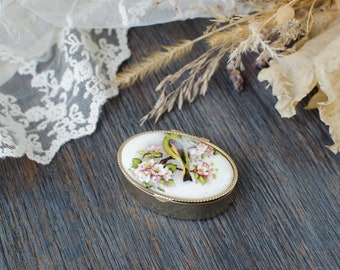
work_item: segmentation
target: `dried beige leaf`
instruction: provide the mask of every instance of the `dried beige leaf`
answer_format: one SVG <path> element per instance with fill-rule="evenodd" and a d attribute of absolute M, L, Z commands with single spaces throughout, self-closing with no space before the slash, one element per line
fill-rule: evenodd
<path fill-rule="evenodd" d="M 339 15 L 339 11 L 337 10 L 329 10 L 325 11 L 322 11 L 316 12 L 313 16 L 314 23 L 312 28 L 308 35 L 310 38 L 314 37 L 318 35 L 332 23 Z"/>
<path fill-rule="evenodd" d="M 274 95 L 277 96 L 278 100 L 276 107 L 282 117 L 292 117 L 296 112 L 295 107 L 316 85 L 317 81 L 316 72 L 316 65 L 320 65 L 317 63 L 315 64 L 313 59 L 325 49 L 329 43 L 333 41 L 335 36 L 336 37 L 340 36 L 340 17 L 325 31 L 309 41 L 296 52 L 289 55 L 284 56 L 277 60 L 271 61 L 270 67 L 261 71 L 258 76 L 260 81 L 268 81 L 272 86 Z"/>
<path fill-rule="evenodd" d="M 326 29 L 327 29 L 332 22 L 334 22 L 339 15 L 339 11 L 335 10 L 328 10 L 326 11 L 319 11 L 314 13 L 313 16 L 313 21 L 315 22 L 307 36 L 304 37 L 297 41 L 294 45 L 295 50 L 297 50 L 301 48 L 308 40 L 313 38 L 321 33 Z M 304 21 L 302 19 L 302 25 L 301 27 L 305 28 L 306 26 Z M 301 18 L 298 19 L 301 20 Z"/>
<path fill-rule="evenodd" d="M 329 126 L 330 133 L 335 144 L 329 147 L 334 153 L 340 152 L 340 79 L 340 57 L 339 53 L 340 43 L 340 33 L 325 47 L 323 51 L 314 58 L 314 64 L 316 68 L 315 72 L 318 80 L 319 87 L 322 92 L 327 98 L 318 102 L 318 107 L 321 119 L 325 124 Z"/>
<path fill-rule="evenodd" d="M 329 130 L 330 134 L 331 135 L 334 142 L 334 144 L 328 147 L 332 152 L 336 153 L 340 153 L 340 90 L 338 87 L 337 92 L 336 100 L 329 104 L 319 106 L 319 111 L 321 120 L 327 125 L 329 126 Z"/>
<path fill-rule="evenodd" d="M 340 146 L 340 114 L 339 110 L 340 102 L 340 79 L 340 56 L 339 52 L 340 44 L 340 18 L 338 18 L 330 24 L 328 28 L 312 39 L 307 42 L 296 52 L 271 62 L 270 67 L 261 71 L 258 76 L 260 81 L 267 81 L 272 85 L 273 93 L 278 99 L 276 107 L 282 117 L 290 117 L 296 114 L 296 106 L 317 84 L 322 92 L 317 95 L 311 102 L 308 107 L 317 107 L 320 112 L 320 116 L 322 121 L 329 126 L 331 135 L 335 143 L 331 148 L 333 152 L 339 152 Z"/>
<path fill-rule="evenodd" d="M 281 25 L 286 24 L 295 17 L 295 10 L 291 6 L 285 5 L 287 6 L 283 6 L 278 9 L 277 13 L 275 18 L 277 25 Z"/>
<path fill-rule="evenodd" d="M 301 50 L 295 53 L 283 57 L 277 60 L 272 61 L 269 68 L 264 69 L 259 73 L 258 78 L 261 81 L 268 81 L 272 87 L 273 95 L 277 97 L 278 101 L 275 106 L 282 117 L 290 117 L 296 114 L 295 108 L 299 101 L 300 101 L 315 87 L 316 83 L 315 72 L 312 61 L 313 53 L 313 46 L 312 48 Z"/>
<path fill-rule="evenodd" d="M 320 90 L 311 98 L 308 104 L 304 109 L 319 109 L 320 118 L 325 124 L 329 126 L 330 132 L 331 135 L 335 144 L 327 147 L 332 151 L 336 153 L 340 152 L 340 92 L 339 88 L 335 91 L 337 95 L 332 103 L 328 104 L 328 98 L 326 94 Z"/>
<path fill-rule="evenodd" d="M 339 52 L 340 44 L 340 27 L 339 27 L 339 32 L 338 36 L 334 36 L 333 38 L 324 48 L 319 54 L 315 56 L 313 60 L 315 68 L 315 72 L 318 82 L 320 89 L 327 95 L 328 99 L 324 104 L 329 104 L 334 102 L 340 90 L 340 56 Z"/>
<path fill-rule="evenodd" d="M 322 103 L 326 102 L 328 98 L 327 97 L 320 89 L 316 94 L 313 95 L 309 101 L 307 106 L 303 109 L 309 110 L 316 109 L 320 106 L 320 103 Z"/>

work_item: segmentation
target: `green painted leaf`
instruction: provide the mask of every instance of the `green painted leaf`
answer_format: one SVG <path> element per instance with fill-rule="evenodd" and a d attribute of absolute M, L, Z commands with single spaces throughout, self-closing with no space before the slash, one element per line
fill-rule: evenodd
<path fill-rule="evenodd" d="M 152 154 L 150 153 L 144 153 L 143 158 L 148 158 L 152 157 Z"/>
<path fill-rule="evenodd" d="M 201 156 L 202 159 L 204 159 L 208 157 L 208 154 L 207 153 L 203 153 Z"/>
<path fill-rule="evenodd" d="M 177 169 L 177 165 L 170 163 L 169 163 L 165 165 L 173 174 Z"/>
<path fill-rule="evenodd" d="M 168 184 L 166 185 L 174 185 L 175 183 L 173 179 L 170 179 L 164 183 Z"/>
<path fill-rule="evenodd" d="M 152 186 L 153 185 L 149 183 L 145 183 L 145 187 L 147 188 L 151 188 Z"/>
<path fill-rule="evenodd" d="M 198 178 L 199 182 L 203 185 L 206 184 L 207 181 L 206 178 L 205 178 L 201 176 Z"/>
<path fill-rule="evenodd" d="M 154 154 L 153 157 L 156 158 L 160 158 L 164 155 L 160 152 L 158 152 Z"/>
<path fill-rule="evenodd" d="M 136 168 L 137 168 L 140 163 L 142 163 L 142 160 L 138 158 L 133 158 L 132 161 L 133 167 Z"/>

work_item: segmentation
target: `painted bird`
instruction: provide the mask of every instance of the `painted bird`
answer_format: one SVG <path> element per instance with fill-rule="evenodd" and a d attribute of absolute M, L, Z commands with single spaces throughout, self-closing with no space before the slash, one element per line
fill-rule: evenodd
<path fill-rule="evenodd" d="M 181 163 L 182 163 L 183 167 L 183 181 L 193 181 L 190 172 L 190 166 L 188 150 L 185 142 L 180 135 L 176 134 L 168 133 L 167 135 L 166 133 L 162 143 L 163 148 L 169 156 L 170 156 Z"/>

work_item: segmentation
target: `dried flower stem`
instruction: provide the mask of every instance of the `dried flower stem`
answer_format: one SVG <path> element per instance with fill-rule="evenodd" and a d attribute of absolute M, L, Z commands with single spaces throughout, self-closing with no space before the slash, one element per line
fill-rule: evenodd
<path fill-rule="evenodd" d="M 186 40 L 179 44 L 178 45 L 165 47 L 165 51 L 157 52 L 146 58 L 141 62 L 126 68 L 123 71 L 119 72 L 113 82 L 116 85 L 120 88 L 124 88 L 128 87 L 133 84 L 139 79 L 144 79 L 148 75 L 161 69 L 165 67 L 170 63 L 182 57 L 189 52 L 190 52 L 194 44 L 206 39 L 215 33 L 226 30 L 247 22 L 250 19 L 254 19 L 263 13 L 255 13 L 242 18 L 236 21 L 232 21 L 228 24 L 214 30 L 214 31 L 206 33 L 193 40 Z"/>
<path fill-rule="evenodd" d="M 306 29 L 306 33 L 309 33 L 311 29 L 311 25 L 313 24 L 310 23 L 312 18 L 312 11 L 316 2 L 316 0 L 314 0 L 312 3 L 311 7 L 308 13 L 307 24 Z"/>
<path fill-rule="evenodd" d="M 155 91 L 161 91 L 159 98 L 154 107 L 149 113 L 142 118 L 140 123 L 141 125 L 147 120 L 151 118 L 155 118 L 155 122 L 157 122 L 161 115 L 172 110 L 177 100 L 179 109 L 181 109 L 185 101 L 192 102 L 199 94 L 204 96 L 208 88 L 208 83 L 212 76 L 216 71 L 222 58 L 228 50 L 228 48 L 220 47 L 214 47 L 207 51 L 198 58 L 192 62 L 191 62 L 175 73 L 164 78 L 157 87 Z M 168 94 L 166 94 L 168 87 L 187 74 L 189 72 L 189 76 L 181 82 L 179 86 Z M 201 73 L 202 69 L 205 72 Z"/>
<path fill-rule="evenodd" d="M 184 40 L 179 44 L 175 46 L 164 46 L 165 51 L 157 52 L 146 58 L 140 63 L 127 68 L 122 72 L 118 73 L 116 77 L 113 82 L 115 84 L 121 88 L 125 88 L 135 83 L 139 79 L 143 79 L 149 74 L 158 70 L 161 68 L 166 66 L 170 63 L 188 53 L 192 49 L 193 43 L 191 40 Z"/>

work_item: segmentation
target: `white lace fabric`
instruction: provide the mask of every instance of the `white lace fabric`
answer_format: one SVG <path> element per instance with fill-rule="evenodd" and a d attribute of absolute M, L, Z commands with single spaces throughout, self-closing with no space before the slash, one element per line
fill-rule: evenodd
<path fill-rule="evenodd" d="M 234 10 L 236 4 L 232 1 L 209 1 L 205 0 L 195 1 L 179 1 L 175 0 L 159 1 L 146 0 L 142 1 L 126 0 L 86 0 L 78 1 L 60 0 L 56 1 L 42 0 L 17 1 L 11 0 L 0 0 L 0 157 L 20 157 L 24 155 L 31 159 L 43 164 L 49 164 L 63 143 L 90 134 L 95 131 L 101 107 L 107 99 L 118 95 L 119 91 L 111 82 L 120 64 L 131 55 L 127 45 L 127 29 L 130 27 L 204 16 L 200 7 L 215 7 L 219 5 L 230 11 Z"/>
<path fill-rule="evenodd" d="M 39 64 L 35 61 L 29 62 L 19 68 L 18 72 L 14 90 L 11 82 L 6 83 L 1 89 L 0 96 L 0 119 L 1 123 L 0 132 L 2 143 L 2 154 L 6 156 L 13 156 L 18 157 L 25 154 L 31 159 L 44 164 L 49 163 L 62 144 L 70 140 L 90 134 L 95 130 L 100 108 L 107 99 L 118 94 L 118 90 L 111 82 L 120 63 L 129 56 L 129 51 L 126 45 L 126 30 L 111 31 L 108 36 L 115 36 L 122 44 L 115 44 L 108 42 L 107 38 L 99 38 L 96 44 L 92 39 L 94 35 L 100 35 L 99 30 L 95 33 L 88 31 L 82 31 L 63 29 L 58 46 L 54 48 L 54 56 L 50 62 Z M 20 76 L 22 83 L 17 84 Z"/>

